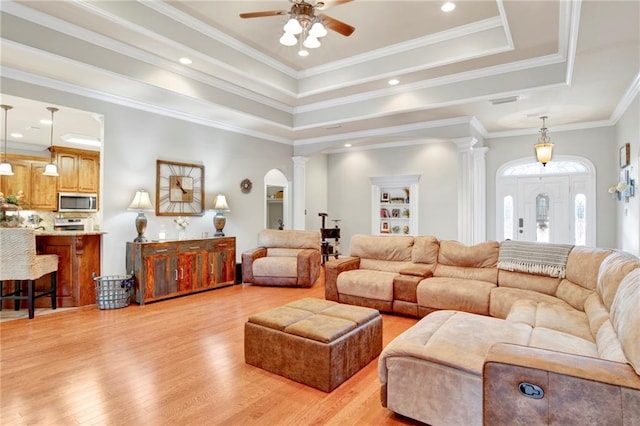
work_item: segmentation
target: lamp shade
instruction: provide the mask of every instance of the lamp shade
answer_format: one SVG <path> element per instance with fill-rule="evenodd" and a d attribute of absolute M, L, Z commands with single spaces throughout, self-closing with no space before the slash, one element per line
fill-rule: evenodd
<path fill-rule="evenodd" d="M 545 165 L 551 160 L 552 156 L 553 147 L 553 143 L 550 142 L 546 143 L 539 143 L 535 145 L 535 148 L 537 161 Z"/>
<path fill-rule="evenodd" d="M 154 208 L 151 202 L 149 194 L 146 190 L 142 189 L 137 191 L 131 204 L 129 205 L 128 210 L 139 211 L 152 211 Z"/>
<path fill-rule="evenodd" d="M 48 176 L 59 176 L 57 165 L 53 163 L 50 163 L 45 166 L 45 171 L 44 169 L 43 175 Z"/>
<path fill-rule="evenodd" d="M 219 194 L 214 197 L 213 206 L 213 210 L 220 211 L 230 211 L 230 209 L 227 203 L 225 195 L 221 194 Z"/>
<path fill-rule="evenodd" d="M 4 163 L 0 163 L 0 175 L 10 176 L 14 174 L 11 164 L 7 162 L 2 162 Z"/>

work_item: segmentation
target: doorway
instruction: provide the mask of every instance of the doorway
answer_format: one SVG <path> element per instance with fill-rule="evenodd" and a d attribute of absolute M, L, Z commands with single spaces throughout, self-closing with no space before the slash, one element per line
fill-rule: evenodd
<path fill-rule="evenodd" d="M 595 168 L 590 161 L 581 157 L 569 156 L 558 156 L 544 167 L 528 158 L 513 161 L 505 164 L 498 169 L 496 177 L 496 238 L 502 240 L 532 241 L 594 246 L 596 235 Z"/>
<path fill-rule="evenodd" d="M 272 169 L 264 176 L 265 212 L 265 229 L 290 229 L 289 218 L 289 183 L 284 175 L 280 170 Z"/>

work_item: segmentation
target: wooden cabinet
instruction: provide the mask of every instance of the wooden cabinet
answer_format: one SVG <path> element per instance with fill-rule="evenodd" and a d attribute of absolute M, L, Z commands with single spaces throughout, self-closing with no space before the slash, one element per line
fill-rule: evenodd
<path fill-rule="evenodd" d="M 372 235 L 387 235 L 391 234 L 402 235 L 418 235 L 418 183 L 421 175 L 400 176 L 371 177 L 372 191 Z"/>
<path fill-rule="evenodd" d="M 11 164 L 14 172 L 14 176 L 2 176 L 0 179 L 0 191 L 7 195 L 16 195 L 19 191 L 23 191 L 24 195 L 20 204 L 23 209 L 38 210 L 47 210 L 51 211 L 56 210 L 56 191 L 57 177 L 45 176 L 42 174 L 48 161 L 38 157 L 34 157 L 14 155 L 9 155 L 8 160 Z"/>
<path fill-rule="evenodd" d="M 235 237 L 222 237 L 220 238 L 143 243 L 127 242 L 126 253 L 126 268 L 128 273 L 133 273 L 135 281 L 135 301 L 140 304 L 144 303 L 234 284 L 235 280 Z"/>
<path fill-rule="evenodd" d="M 95 285 L 92 275 L 100 276 L 101 267 L 100 263 L 101 241 L 101 234 L 73 235 L 56 235 L 47 234 L 36 236 L 36 246 L 38 254 L 58 254 L 57 293 L 57 298 L 58 307 L 72 307 L 96 304 Z M 51 275 L 47 275 L 36 281 L 37 288 L 47 288 L 50 284 Z"/>
<path fill-rule="evenodd" d="M 64 147 L 54 146 L 53 148 L 58 168 L 59 176 L 57 180 L 57 192 L 64 192 L 99 193 L 99 173 L 100 167 L 99 152 L 76 149 Z"/>

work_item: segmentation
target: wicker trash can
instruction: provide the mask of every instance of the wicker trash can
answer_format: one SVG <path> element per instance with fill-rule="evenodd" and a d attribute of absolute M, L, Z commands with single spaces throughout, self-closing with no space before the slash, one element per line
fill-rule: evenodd
<path fill-rule="evenodd" d="M 93 278 L 96 283 L 96 301 L 99 309 L 115 309 L 125 307 L 129 305 L 132 291 L 133 280 L 131 275 L 123 275 L 95 276 L 94 273 Z"/>

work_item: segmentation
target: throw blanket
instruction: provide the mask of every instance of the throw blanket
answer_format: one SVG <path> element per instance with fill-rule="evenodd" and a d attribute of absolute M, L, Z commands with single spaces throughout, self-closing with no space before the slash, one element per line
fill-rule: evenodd
<path fill-rule="evenodd" d="M 551 277 L 555 277 L 564 278 L 566 274 L 566 264 L 569 254 L 574 245 L 529 242 L 503 241 L 500 246 L 498 264 L 498 268 L 504 270 L 547 275 Z"/>

